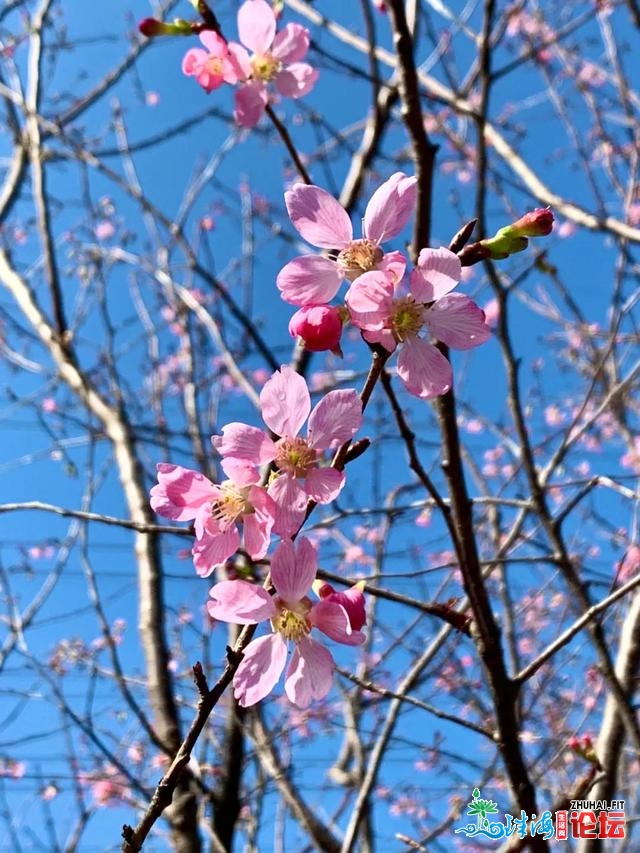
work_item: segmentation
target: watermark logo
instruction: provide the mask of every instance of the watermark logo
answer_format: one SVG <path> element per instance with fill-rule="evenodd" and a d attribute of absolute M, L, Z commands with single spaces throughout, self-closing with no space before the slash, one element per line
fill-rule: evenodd
<path fill-rule="evenodd" d="M 535 813 L 530 817 L 522 810 L 519 819 L 506 812 L 504 822 L 490 821 L 490 817 L 499 813 L 498 805 L 491 800 L 481 799 L 479 788 L 474 788 L 471 801 L 467 806 L 467 815 L 477 820 L 455 830 L 455 833 L 462 833 L 468 837 L 482 836 L 494 840 L 511 837 L 514 833 L 521 839 L 528 835 L 540 835 L 546 840 L 553 838 L 559 841 L 571 839 L 622 839 L 626 837 L 625 801 L 602 801 L 572 800 L 569 809 L 552 812 L 546 809 L 539 818 Z"/>

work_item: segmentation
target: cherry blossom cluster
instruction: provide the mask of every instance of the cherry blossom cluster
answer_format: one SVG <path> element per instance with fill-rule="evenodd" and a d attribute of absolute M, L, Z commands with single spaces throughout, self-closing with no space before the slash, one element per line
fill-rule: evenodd
<path fill-rule="evenodd" d="M 166 462 L 158 465 L 158 483 L 151 489 L 151 506 L 157 513 L 172 520 L 193 522 L 196 540 L 192 551 L 196 572 L 205 578 L 239 550 L 241 543 L 252 561 L 266 557 L 273 533 L 282 539 L 271 557 L 271 580 L 275 594 L 243 579 L 221 581 L 210 590 L 209 614 L 215 619 L 244 625 L 270 621 L 272 634 L 251 641 L 234 676 L 234 694 L 243 707 L 255 704 L 273 689 L 285 667 L 288 642 L 296 646 L 287 671 L 284 691 L 299 708 L 324 697 L 330 689 L 335 666 L 330 652 L 308 635 L 314 627 L 339 643 L 359 646 L 365 639 L 361 629 L 365 622 L 364 595 L 359 585 L 340 593 L 317 579 L 317 553 L 310 541 L 301 537 L 294 546 L 293 539 L 303 523 L 309 500 L 325 505 L 335 499 L 345 484 L 345 473 L 327 464 L 324 454 L 350 441 L 362 424 L 362 406 L 356 390 L 334 390 L 325 395 L 313 409 L 305 379 L 285 365 L 266 382 L 260 394 L 261 414 L 268 431 L 242 423 L 230 423 L 211 439 L 227 479 L 215 484 L 199 472 Z M 266 485 L 261 471 L 267 465 L 270 471 Z M 320 599 L 314 603 L 308 595 L 313 588 Z M 307 421 L 306 436 L 299 434 Z"/>
<path fill-rule="evenodd" d="M 258 398 L 265 429 L 239 422 L 228 423 L 211 439 L 226 479 L 215 484 L 200 472 L 169 463 L 158 464 L 158 483 L 151 490 L 151 506 L 157 513 L 174 521 L 192 521 L 196 539 L 192 551 L 196 573 L 207 578 L 241 548 L 252 562 L 265 559 L 274 535 L 281 539 L 271 556 L 269 581 L 263 587 L 244 579 L 223 580 L 211 587 L 208 609 L 211 618 L 243 626 L 269 622 L 272 631 L 249 642 L 234 675 L 234 693 L 241 706 L 251 706 L 270 693 L 286 668 L 285 693 L 301 709 L 328 695 L 335 667 L 331 653 L 309 633 L 315 628 L 338 643 L 354 646 L 364 642 L 365 606 L 361 585 L 340 593 L 318 579 L 317 553 L 310 540 L 298 536 L 311 506 L 334 501 L 345 484 L 345 473 L 329 461 L 326 454 L 350 443 L 362 424 L 362 401 L 354 389 L 329 391 L 313 408 L 305 379 L 285 365 L 266 381 Z M 492 334 L 484 313 L 470 297 L 454 291 L 462 276 L 461 258 L 446 248 L 423 248 L 412 270 L 401 251 L 385 252 L 381 247 L 403 231 L 416 205 L 416 178 L 397 171 L 376 190 L 366 206 L 361 237 L 355 237 L 349 215 L 333 197 L 317 186 L 297 183 L 285 193 L 286 206 L 294 227 L 307 242 L 324 252 L 294 258 L 279 272 L 276 282 L 283 300 L 298 307 L 289 328 L 310 351 L 339 350 L 344 325 L 352 324 L 367 344 L 398 354 L 396 372 L 410 394 L 425 400 L 444 394 L 452 387 L 452 364 L 431 339 L 462 351 L 481 345 Z M 465 247 L 475 258 L 506 257 L 525 248 L 529 237 L 549 233 L 554 219 L 549 210 L 538 210 L 501 229 L 493 237 Z M 251 18 L 248 11 L 262 9 L 263 0 L 246 0 L 239 12 L 240 35 L 248 48 L 264 59 L 268 50 L 294 44 L 301 34 L 295 27 L 276 37 L 274 15 Z M 220 51 L 214 64 L 193 49 L 184 61 L 205 88 L 215 88 L 241 54 L 207 31 L 202 42 Z M 253 95 L 246 94 L 249 83 L 238 94 L 242 110 L 251 110 Z M 342 303 L 335 303 L 344 282 L 347 286 Z M 295 647 L 287 667 L 289 643 Z"/>
<path fill-rule="evenodd" d="M 308 52 L 310 37 L 308 29 L 299 24 L 289 23 L 277 32 L 277 20 L 271 5 L 265 0 L 246 0 L 237 11 L 237 25 L 240 42 L 227 42 L 218 32 L 203 25 L 194 25 L 178 19 L 170 25 L 154 19 L 146 19 L 140 23 L 140 30 L 145 36 L 198 34 L 202 47 L 188 49 L 182 63 L 182 71 L 186 76 L 193 77 L 208 94 L 226 83 L 236 87 L 234 118 L 241 127 L 252 128 L 257 124 L 272 97 L 301 98 L 312 90 L 318 77 L 318 70 L 302 61 Z"/>
<path fill-rule="evenodd" d="M 196 573 L 207 578 L 242 548 L 251 562 L 266 559 L 274 535 L 280 539 L 270 558 L 270 575 L 263 586 L 242 578 L 221 580 L 211 588 L 208 612 L 213 619 L 246 626 L 268 621 L 271 631 L 248 643 L 234 676 L 234 693 L 241 706 L 251 706 L 271 693 L 286 667 L 285 693 L 293 703 L 304 709 L 330 691 L 335 666 L 331 653 L 309 634 L 316 629 L 337 642 L 353 647 L 364 642 L 365 606 L 361 584 L 339 593 L 319 579 L 316 546 L 299 534 L 312 504 L 329 504 L 341 493 L 346 474 L 326 456 L 351 442 L 362 424 L 362 401 L 354 389 L 330 391 L 312 408 L 309 390 L 303 377 L 285 365 L 265 382 L 259 397 L 264 428 L 233 421 L 211 439 L 226 479 L 215 484 L 200 472 L 170 463 L 158 464 L 158 482 L 151 490 L 151 506 L 157 513 L 172 520 L 193 522 L 195 537 L 192 553 Z M 396 372 L 409 393 L 425 401 L 448 392 L 453 382 L 451 363 L 433 339 L 452 349 L 468 350 L 485 342 L 492 334 L 484 313 L 470 297 L 454 291 L 462 275 L 461 257 L 444 248 L 423 248 L 412 270 L 403 252 L 383 250 L 382 246 L 400 235 L 416 207 L 417 179 L 397 171 L 374 192 L 365 209 L 361 236 L 355 236 L 348 212 L 328 193 L 315 185 L 296 183 L 285 194 L 286 209 L 298 234 L 322 253 L 294 257 L 279 273 L 275 282 L 284 301 L 297 307 L 288 329 L 308 350 L 341 352 L 343 327 L 352 325 L 367 345 L 397 354 Z M 244 0 L 237 14 L 240 43 L 225 41 L 208 6 L 202 24 L 176 19 L 171 25 L 149 18 L 139 24 L 144 35 L 199 35 L 202 46 L 187 51 L 181 69 L 209 93 L 227 83 L 235 87 L 235 119 L 242 127 L 254 127 L 274 95 L 298 98 L 312 90 L 319 72 L 303 61 L 309 47 L 309 31 L 291 22 L 278 31 L 276 16 L 266 0 Z M 466 262 L 505 257 L 526 247 L 528 237 L 549 233 L 554 219 L 550 211 L 534 211 L 490 238 L 465 247 Z M 290 642 L 295 647 L 290 661 L 286 664 Z"/>
<path fill-rule="evenodd" d="M 381 345 L 389 354 L 398 350 L 397 373 L 409 392 L 423 400 L 447 393 L 453 384 L 450 361 L 428 339 L 434 337 L 453 349 L 466 350 L 484 343 L 492 335 L 484 313 L 469 296 L 452 292 L 460 281 L 462 270 L 459 256 L 444 248 L 424 248 L 420 253 L 416 267 L 407 274 L 407 260 L 400 251 L 383 252 L 382 245 L 400 234 L 413 212 L 416 201 L 416 179 L 397 171 L 375 191 L 365 210 L 362 236 L 355 239 L 349 215 L 333 197 L 319 187 L 297 183 L 285 193 L 285 202 L 293 226 L 308 243 L 326 252 L 322 255 L 304 255 L 290 261 L 278 274 L 277 285 L 284 301 L 300 307 L 290 322 L 290 331 L 311 351 L 330 350 L 339 353 L 343 325 L 350 323 L 360 330 L 365 342 Z M 349 283 L 343 304 L 333 304 L 344 280 Z"/>

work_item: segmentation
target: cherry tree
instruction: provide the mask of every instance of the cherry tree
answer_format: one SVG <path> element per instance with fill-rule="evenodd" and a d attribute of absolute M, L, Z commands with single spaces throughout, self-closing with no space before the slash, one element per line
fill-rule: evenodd
<path fill-rule="evenodd" d="M 640 11 L 633 0 L 471 3 L 268 0 L 92 3 L 90 11 L 54 0 L 8 0 L 0 11 L 0 92 L 3 130 L 0 193 L 0 331 L 2 347 L 1 646 L 0 819 L 8 850 L 355 851 L 488 849 L 471 836 L 504 814 L 523 823 L 491 849 L 549 851 L 554 829 L 543 816 L 572 811 L 571 800 L 624 801 L 625 837 L 615 849 L 634 849 L 640 726 L 637 711 L 640 624 L 638 258 L 640 235 L 640 97 L 632 71 L 638 47 Z M 567 850 L 595 851 L 611 828 L 604 810 L 593 807 L 594 828 L 575 818 Z"/>

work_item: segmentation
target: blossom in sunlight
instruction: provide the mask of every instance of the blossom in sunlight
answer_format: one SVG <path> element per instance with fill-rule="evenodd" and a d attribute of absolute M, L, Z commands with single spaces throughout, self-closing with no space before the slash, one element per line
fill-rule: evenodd
<path fill-rule="evenodd" d="M 240 545 L 239 523 L 244 525 L 244 548 L 252 559 L 263 558 L 268 550 L 275 513 L 275 504 L 264 488 L 258 485 L 259 472 L 244 466 L 228 466 L 228 479 L 219 484 L 214 484 L 200 473 L 177 465 L 162 463 L 157 465 L 158 483 L 151 490 L 151 506 L 158 514 L 176 521 L 194 521 L 196 542 L 192 550 L 196 572 L 205 578 L 237 551 Z"/>
<path fill-rule="evenodd" d="M 202 31 L 199 36 L 204 48 L 192 48 L 185 54 L 182 64 L 182 71 L 187 76 L 193 76 L 202 88 L 208 93 L 218 88 L 225 82 L 234 84 L 238 81 L 240 70 L 224 39 L 212 31 Z"/>
<path fill-rule="evenodd" d="M 17 780 L 22 778 L 26 771 L 26 765 L 24 762 L 9 758 L 0 758 L 0 776 Z"/>
<path fill-rule="evenodd" d="M 637 436 L 633 438 L 633 444 L 623 455 L 620 460 L 620 464 L 624 467 L 640 474 L 640 437 Z"/>
<path fill-rule="evenodd" d="M 364 273 L 374 270 L 385 270 L 393 280 L 400 280 L 405 273 L 406 263 L 401 252 L 382 253 L 381 244 L 398 235 L 406 225 L 416 203 L 417 179 L 398 171 L 378 188 L 369 201 L 364 214 L 362 239 L 354 239 L 350 217 L 338 201 L 320 187 L 298 183 L 285 193 L 285 202 L 292 224 L 307 242 L 318 248 L 335 250 L 339 253 L 334 258 L 315 255 L 306 255 L 295 258 L 286 265 L 277 276 L 277 285 L 285 301 L 295 305 L 307 306 L 328 303 L 337 293 L 343 278 L 351 282 Z"/>
<path fill-rule="evenodd" d="M 320 643 L 310 637 L 311 629 L 316 628 L 335 641 L 347 645 L 361 645 L 364 641 L 359 604 L 350 599 L 345 602 L 330 595 L 314 603 L 308 596 L 317 572 L 317 555 L 314 547 L 306 538 L 300 538 L 296 544 L 285 539 L 275 550 L 271 564 L 271 578 L 275 591 L 273 597 L 264 589 L 242 580 L 224 581 L 215 585 L 209 593 L 213 601 L 208 604 L 209 613 L 214 619 L 239 624 L 256 624 L 269 619 L 273 633 L 251 640 L 233 679 L 235 697 L 244 708 L 253 705 L 269 694 L 279 680 L 287 662 L 288 642 L 296 645 L 285 675 L 285 691 L 291 702 L 302 708 L 308 707 L 312 701 L 324 698 L 330 690 L 335 666 L 331 653 Z"/>
<path fill-rule="evenodd" d="M 108 220 L 101 220 L 95 227 L 94 232 L 97 240 L 107 240 L 115 234 L 115 228 L 112 222 Z"/>
<path fill-rule="evenodd" d="M 41 797 L 44 801 L 49 802 L 53 800 L 60 792 L 60 790 L 56 784 L 50 781 L 45 787 L 41 789 L 40 794 Z"/>
<path fill-rule="evenodd" d="M 624 584 L 640 571 L 640 546 L 636 544 L 630 545 L 621 561 L 617 564 L 616 571 L 616 576 L 619 583 Z"/>
<path fill-rule="evenodd" d="M 362 330 L 363 336 L 368 342 L 380 344 L 391 353 L 401 344 L 397 365 L 397 373 L 409 392 L 423 399 L 429 399 L 447 392 L 452 386 L 452 369 L 449 361 L 438 349 L 420 334 L 424 331 L 454 349 L 466 350 L 478 346 L 491 336 L 491 331 L 485 320 L 484 312 L 467 296 L 451 292 L 459 282 L 461 269 L 460 259 L 448 249 L 429 249 L 421 250 L 417 267 L 411 274 L 409 290 L 401 283 L 395 283 L 383 272 L 370 272 L 359 277 L 350 287 L 346 299 L 352 322 Z"/>
<path fill-rule="evenodd" d="M 330 391 L 311 411 L 310 394 L 305 380 L 288 366 L 284 366 L 266 382 L 260 394 L 261 411 L 266 426 L 280 438 L 274 441 L 266 431 L 241 423 L 232 423 L 225 426 L 221 435 L 212 437 L 213 445 L 222 457 L 222 466 L 226 473 L 247 465 L 252 471 L 267 463 L 273 463 L 276 470 L 267 492 L 277 503 L 276 520 L 273 529 L 280 536 L 291 536 L 297 532 L 304 518 L 308 498 L 325 505 L 335 499 L 346 481 L 343 472 L 331 467 L 320 467 L 322 451 L 336 448 L 353 437 L 361 425 L 362 409 L 358 394 L 354 389 Z M 298 434 L 308 417 L 307 438 Z"/>
<path fill-rule="evenodd" d="M 254 127 L 261 117 L 268 102 L 268 84 L 273 83 L 277 91 L 281 96 L 297 99 L 311 91 L 319 75 L 319 71 L 301 60 L 306 56 L 310 40 L 309 31 L 300 24 L 288 23 L 280 32 L 276 33 L 276 18 L 271 5 L 264 0 L 247 0 L 238 9 L 237 21 L 239 37 L 242 45 L 231 41 L 229 48 L 239 70 L 238 79 L 242 84 L 235 94 L 235 120 L 243 127 Z"/>
<path fill-rule="evenodd" d="M 95 805 L 99 807 L 116 805 L 120 802 L 128 800 L 130 796 L 130 791 L 127 781 L 115 766 L 106 763 L 102 769 L 89 772 L 80 772 L 77 777 L 81 784 L 90 787 Z"/>

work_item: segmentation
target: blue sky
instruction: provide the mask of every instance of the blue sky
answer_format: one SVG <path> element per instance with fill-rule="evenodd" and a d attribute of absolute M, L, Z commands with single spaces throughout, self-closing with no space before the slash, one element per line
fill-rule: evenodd
<path fill-rule="evenodd" d="M 115 98 L 121 106 L 140 182 L 151 201 L 172 219 L 180 209 L 186 189 L 215 155 L 220 160 L 186 222 L 185 234 L 208 244 L 200 256 L 241 302 L 247 296 L 245 271 L 235 263 L 243 247 L 240 183 L 270 202 L 264 221 L 254 219 L 252 262 L 254 317 L 277 358 L 286 363 L 291 351 L 285 328 L 292 310 L 278 299 L 273 280 L 282 265 L 305 249 L 287 224 L 281 193 L 294 176 L 283 164 L 281 144 L 262 125 L 252 133 L 240 133 L 228 122 L 208 117 L 177 133 L 180 123 L 209 109 L 231 114 L 231 96 L 224 90 L 207 96 L 178 70 L 188 40 L 159 40 L 105 97 L 84 115 L 76 130 L 94 137 L 107 166 L 124 175 L 112 126 Z M 86 593 L 81 546 L 67 554 L 61 543 L 79 533 L 74 521 L 28 512 L 0 515 L 1 562 L 16 597 L 24 606 L 53 572 L 60 576 L 28 634 L 32 660 L 16 652 L 3 671 L 4 712 L 0 715 L 0 756 L 18 757 L 28 768 L 22 780 L 0 779 L 27 849 L 47 850 L 46 808 L 34 792 L 59 770 L 66 733 L 44 678 L 52 652 L 62 639 L 74 637 L 89 645 L 100 633 Z M 7 437 L 0 455 L 0 503 L 36 500 L 72 507 L 81 506 L 89 464 L 98 474 L 92 510 L 120 516 L 125 510 L 107 445 L 99 434 L 88 443 L 84 414 L 49 370 L 16 367 L 15 360 L 40 359 L 38 347 L 28 342 L 17 358 L 0 363 L 0 421 Z M 61 160 L 49 167 L 50 193 L 56 201 L 55 238 L 59 250 L 69 313 L 89 309 L 78 325 L 78 350 L 89 369 L 98 366 L 105 330 L 94 296 L 85 300 L 78 268 L 102 218 L 112 218 L 117 234 L 104 244 L 153 258 L 157 249 L 136 204 L 103 175 Z M 421 798 L 439 819 L 446 813 L 451 795 L 466 799 L 492 765 L 493 753 L 460 728 L 407 708 L 381 774 L 380 785 Z M 148 4 L 114 1 L 106 4 L 64 6 L 69 40 L 78 47 L 62 55 L 48 82 L 49 109 L 91 88 L 126 52 L 134 21 L 150 13 Z M 597 209 L 557 124 L 549 133 L 553 112 L 539 74 L 525 72 L 507 76 L 495 87 L 493 115 L 515 102 L 521 149 L 549 185 L 591 210 Z M 338 189 L 349 165 L 343 152 L 332 153 L 330 133 L 314 113 L 359 142 L 364 105 L 371 99 L 368 83 L 333 72 L 325 63 L 317 89 L 300 105 L 277 108 L 302 153 L 326 145 L 327 161 L 310 163 L 311 175 L 320 185 Z M 554 287 L 548 274 L 534 269 L 511 301 L 513 329 L 532 423 L 541 424 L 546 403 L 569 398 L 576 381 L 569 368 L 559 372 L 553 354 L 565 345 L 556 326 L 529 308 L 543 287 Z M 400 593 L 444 600 L 461 594 L 459 581 L 440 566 L 449 545 L 440 523 L 416 527 L 422 495 L 414 489 L 400 495 L 401 510 L 389 539 L 384 583 Z M 155 426 L 149 399 L 147 340 L 137 330 L 138 318 L 132 295 L 136 283 L 150 312 L 158 311 L 163 301 L 151 282 L 128 265 L 115 265 L 104 272 L 105 299 L 116 333 L 117 368 L 133 393 L 132 419 L 150 431 Z M 136 630 L 135 572 L 129 532 L 97 525 L 89 527 L 87 548 L 109 620 L 125 619 L 127 627 L 119 649 L 125 669 L 142 677 Z M 543 243 L 589 322 L 606 324 L 616 247 L 606 238 L 580 231 L 566 240 L 554 234 Z M 165 538 L 169 636 L 185 640 L 174 666 L 183 673 L 208 645 L 202 609 L 210 582 L 195 577 L 188 554 L 189 539 Z M 407 482 L 404 450 L 391 430 L 381 396 L 372 403 L 365 428 L 375 441 L 371 454 L 350 466 L 348 484 L 338 506 L 380 502 L 389 491 Z M 454 355 L 456 384 L 470 420 L 477 416 L 503 424 L 512 438 L 499 345 L 494 340 L 479 350 Z M 392 685 L 435 634 L 439 625 L 405 608 L 384 603 L 379 610 L 371 654 L 384 654 L 377 678 Z M 89 669 L 79 664 L 61 681 L 67 701 L 91 716 L 92 723 L 118 757 L 140 736 L 133 721 L 118 714 L 109 682 L 96 681 L 95 696 L 87 688 Z M 282 724 L 279 741 L 294 757 L 305 754 L 295 779 L 318 809 L 336 808 L 343 794 L 326 776 L 326 736 L 322 720 L 311 724 L 318 737 L 309 741 Z M 436 175 L 433 244 L 444 244 L 474 210 L 473 183 L 464 184 L 457 170 Z M 431 408 L 404 396 L 402 400 L 435 481 L 441 482 L 439 441 Z M 356 223 L 372 190 L 394 170 L 411 171 L 404 132 L 396 127 L 385 139 L 381 157 L 353 218 Z M 120 824 L 134 819 L 131 807 L 97 810 L 81 850 L 117 850 Z M 208 434 L 235 418 L 260 423 L 238 395 L 217 396 L 216 381 L 204 396 Z M 591 535 L 600 549 L 589 564 L 606 582 L 618 553 L 608 530 L 577 517 L 568 537 Z M 10 225 L 27 230 L 26 243 L 14 246 L 14 261 L 26 271 L 41 262 L 27 195 L 18 204 Z M 187 442 L 179 435 L 169 437 L 165 450 L 153 439 L 144 443 L 144 461 L 151 478 L 156 461 L 192 462 Z M 543 563 L 525 567 L 512 584 L 513 593 L 556 592 L 560 585 Z M 321 564 L 355 576 L 359 567 L 344 564 L 344 543 L 332 529 L 322 536 Z M 411 815 L 390 818 L 383 799 L 375 826 L 382 844 L 393 844 L 393 832 L 413 830 Z M 598 495 L 588 502 L 616 526 L 630 525 L 626 506 L 616 497 Z M 329 359 L 331 368 L 346 371 L 346 384 L 360 386 L 367 361 L 354 344 L 343 363 Z M 424 748 L 439 742 L 450 759 L 442 776 L 415 769 Z M 73 795 L 70 772 L 64 768 L 60 796 L 50 804 L 59 838 L 67 832 L 63 815 Z M 496 184 L 519 214 L 536 204 L 510 185 L 512 176 L 502 167 Z M 614 441 L 594 457 L 600 473 L 619 475 L 620 444 Z M 465 436 L 478 467 L 497 439 L 487 431 Z M 422 700 L 437 704 L 446 690 L 433 673 L 442 663 L 441 655 L 424 678 Z M 451 699 L 450 710 L 473 712 L 476 688 L 470 674 L 465 689 Z M 479 268 L 464 287 L 483 304 L 492 296 Z M 473 50 L 463 38 L 456 38 L 452 60 L 460 70 L 472 63 Z M 190 286 L 192 276 L 161 229 L 160 245 L 170 244 L 176 279 Z M 214 631 L 208 652 L 214 671 L 223 658 L 226 634 Z M 319 46 L 353 62 L 354 55 L 325 32 L 317 35 Z M 505 497 L 520 496 L 526 485 L 517 477 L 492 481 Z M 501 227 L 507 214 L 497 193 L 489 204 L 490 226 Z M 576 669 L 590 657 L 580 638 L 569 650 L 567 659 Z M 364 725 L 373 738 L 380 725 L 379 703 L 372 701 Z M 533 254 L 525 253 L 504 267 L 515 277 L 531 266 Z M 457 662 L 474 653 L 469 639 L 446 650 Z M 159 348 L 164 360 L 175 351 L 175 339 L 163 327 Z M 342 727 L 337 690 L 331 695 L 326 718 Z M 456 772 L 457 762 L 473 753 L 478 777 Z M 514 49 L 507 38 L 496 50 L 495 67 L 512 58 Z M 323 12 L 349 23 L 342 3 L 322 3 Z M 171 426 L 181 429 L 178 398 L 166 404 Z M 261 831 L 265 851 L 270 848 L 274 826 L 266 815 Z M 443 135 L 435 134 L 442 163 L 454 157 Z M 275 723 L 288 712 L 279 701 L 264 711 Z M 34 558 L 28 548 L 54 544 L 52 557 Z M 579 448 L 567 464 L 567 472 L 591 456 Z M 538 630 L 541 643 L 553 637 L 557 626 L 549 622 Z M 91 752 L 81 736 L 74 745 L 86 766 Z M 607 195 L 607 212 L 622 217 L 619 200 Z M 53 396 L 59 412 L 42 413 L 42 398 Z M 578 134 L 588 131 L 584 112 L 572 117 Z M 226 28 L 234 3 L 216 6 Z M 213 216 L 216 229 L 204 233 L 198 225 L 204 216 Z M 472 145 L 474 136 L 467 120 L 456 129 Z M 506 809 L 506 792 L 482 788 Z M 193 623 L 178 627 L 182 608 L 194 612 Z M 167 140 L 138 151 L 137 146 L 166 132 Z M 343 528 L 358 541 L 359 517 Z M 285 821 L 289 844 L 297 845 L 294 823 Z M 188 703 L 192 698 L 187 678 L 179 688 Z M 202 749 L 199 760 L 209 763 L 216 752 Z M 0 308 L 12 317 L 10 301 L 3 294 Z M 337 649 L 339 663 L 349 669 L 350 657 Z M 253 369 L 264 367 L 255 354 L 245 364 Z M 201 366 L 203 380 L 215 367 L 209 360 Z M 148 845 L 149 851 L 168 849 L 159 839 Z M 88 218 L 83 201 L 90 196 L 94 219 Z M 113 201 L 114 216 L 106 216 L 105 196 Z M 536 554 L 535 532 L 532 545 L 517 556 Z M 148 767 L 147 782 L 152 785 L 159 772 Z M 9 156 L 7 140 L 0 142 L 0 157 Z M 159 96 L 155 107 L 145 100 L 150 92 Z M 18 67 L 24 71 L 24 53 L 17 52 Z M 533 762 L 538 746 L 525 748 Z M 273 239 L 283 228 L 290 240 Z M 409 229 L 393 248 L 410 239 Z M 439 66 L 429 72 L 445 80 Z M 175 12 L 188 15 L 185 2 Z M 384 18 L 375 17 L 383 34 Z"/>

